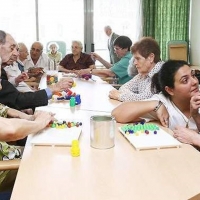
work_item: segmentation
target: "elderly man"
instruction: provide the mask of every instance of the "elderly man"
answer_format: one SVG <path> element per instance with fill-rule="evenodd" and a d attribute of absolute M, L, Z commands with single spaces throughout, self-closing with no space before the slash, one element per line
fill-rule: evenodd
<path fill-rule="evenodd" d="M 95 64 L 90 55 L 87 54 L 82 52 L 83 47 L 81 42 L 79 41 L 72 41 L 72 47 L 71 45 L 72 52 L 71 54 L 67 54 L 60 63 L 58 67 L 59 71 L 61 71 L 67 73 L 78 73 L 81 69 L 85 69 L 89 68 L 92 69 L 96 66 L 93 65 Z"/>
<path fill-rule="evenodd" d="M 0 103 L 2 103 L 12 108 L 19 109 L 34 108 L 39 106 L 43 106 L 48 104 L 48 99 L 52 98 L 51 97 L 54 92 L 62 91 L 68 88 L 71 88 L 73 84 L 73 79 L 69 78 L 63 79 L 61 80 L 53 86 L 49 86 L 48 88 L 38 91 L 34 92 L 23 92 L 25 93 L 20 92 L 7 80 L 7 76 L 5 71 L 2 67 L 1 72 L 1 82 L 2 88 L 0 91 Z M 4 65 L 9 65 L 16 61 L 19 54 L 18 51 L 18 47 L 15 41 L 11 35 L 2 31 L 0 31 L 0 56 L 2 59 L 2 66 Z"/>
<path fill-rule="evenodd" d="M 24 81 L 28 79 L 28 76 L 26 72 L 24 72 L 24 70 L 23 61 L 27 58 L 28 54 L 27 48 L 26 48 L 25 44 L 21 43 L 18 43 L 19 51 L 19 55 L 16 62 L 12 62 L 14 63 L 5 67 L 4 68 L 5 72 L 6 71 L 9 82 L 13 84 L 18 90 L 18 91 L 23 92 L 33 91 L 31 87 L 27 85 Z"/>
<path fill-rule="evenodd" d="M 24 63 L 25 68 L 26 72 L 29 68 L 34 67 L 40 67 L 44 68 L 45 71 L 54 69 L 54 64 L 52 60 L 45 54 L 43 52 L 43 45 L 39 42 L 37 41 L 33 43 L 30 50 L 30 54 L 27 59 Z"/>
<path fill-rule="evenodd" d="M 27 48 L 25 44 L 23 43 L 18 43 L 19 51 L 19 55 L 17 61 L 18 67 L 21 72 L 24 72 L 24 63 L 28 57 L 29 53 Z"/>
<path fill-rule="evenodd" d="M 118 58 L 114 49 L 114 42 L 117 37 L 119 37 L 119 35 L 113 32 L 111 27 L 109 26 L 105 26 L 104 29 L 105 34 L 109 37 L 108 42 L 108 47 L 110 58 L 110 63 L 113 64 L 119 61 L 120 59 Z"/>

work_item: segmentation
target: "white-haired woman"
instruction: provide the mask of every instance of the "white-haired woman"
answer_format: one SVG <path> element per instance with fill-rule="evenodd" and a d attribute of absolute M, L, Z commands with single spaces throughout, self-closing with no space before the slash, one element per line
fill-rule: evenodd
<path fill-rule="evenodd" d="M 59 45 L 55 42 L 51 42 L 50 44 L 49 42 L 48 48 L 49 52 L 48 53 L 48 57 L 52 59 L 57 66 L 60 62 L 62 58 L 62 53 L 58 51 L 59 49 Z"/>

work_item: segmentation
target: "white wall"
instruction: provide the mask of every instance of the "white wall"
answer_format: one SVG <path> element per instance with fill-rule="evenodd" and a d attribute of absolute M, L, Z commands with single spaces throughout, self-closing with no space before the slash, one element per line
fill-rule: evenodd
<path fill-rule="evenodd" d="M 190 56 L 191 60 L 190 60 L 192 65 L 196 65 L 200 66 L 200 8 L 200 0 L 192 0 L 191 9 L 191 25 L 190 29 L 191 45 L 191 52 Z"/>

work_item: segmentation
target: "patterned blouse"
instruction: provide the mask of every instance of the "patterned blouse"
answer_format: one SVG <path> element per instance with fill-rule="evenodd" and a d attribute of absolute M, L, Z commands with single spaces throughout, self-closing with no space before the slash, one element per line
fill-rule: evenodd
<path fill-rule="evenodd" d="M 17 146 L 10 145 L 5 142 L 0 141 L 0 161 L 6 160 L 17 159 L 21 158 L 21 149 L 16 147 Z M 0 117 L 2 117 L 6 118 L 7 116 L 7 114 L 9 107 L 6 106 L 2 104 L 0 104 Z M 3 181 L 9 171 L 8 170 L 6 171 L 0 171 L 0 186 L 2 182 Z"/>
<path fill-rule="evenodd" d="M 7 113 L 8 109 L 10 108 L 0 103 L 0 117 L 2 117 L 6 118 L 7 117 Z"/>
<path fill-rule="evenodd" d="M 151 91 L 151 80 L 154 74 L 158 72 L 163 64 L 165 62 L 161 61 L 154 66 L 154 67 L 145 77 L 140 74 L 138 74 L 129 81 L 123 85 L 119 88 L 120 95 L 118 100 L 124 102 L 133 101 L 137 101 L 150 98 L 153 95 Z"/>

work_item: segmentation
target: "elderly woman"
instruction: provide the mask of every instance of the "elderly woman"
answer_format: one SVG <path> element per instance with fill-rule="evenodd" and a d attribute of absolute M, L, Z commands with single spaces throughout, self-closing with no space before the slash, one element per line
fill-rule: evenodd
<path fill-rule="evenodd" d="M 48 57 L 52 59 L 55 63 L 57 65 L 59 64 L 62 58 L 62 53 L 58 51 L 59 49 L 59 45 L 55 42 L 51 42 L 50 44 L 49 42 L 48 49 L 49 51 L 47 55 L 48 55 Z"/>
<path fill-rule="evenodd" d="M 135 101 L 150 98 L 153 94 L 151 91 L 151 79 L 153 75 L 159 71 L 163 63 L 160 59 L 160 49 L 158 43 L 152 38 L 148 37 L 144 37 L 139 41 L 134 44 L 131 48 L 131 51 L 133 55 L 133 65 L 131 68 L 132 71 L 138 70 L 138 74 L 136 75 L 129 81 L 120 87 L 119 90 L 114 89 L 110 91 L 109 96 L 111 99 L 115 99 L 121 101 Z"/>
<path fill-rule="evenodd" d="M 58 70 L 67 73 L 76 73 L 78 74 L 81 69 L 88 69 L 86 68 L 92 69 L 96 66 L 93 65 L 95 64 L 90 55 L 82 52 L 83 48 L 82 43 L 79 41 L 72 41 L 72 47 L 71 45 L 72 53 L 70 54 L 68 54 L 63 58 L 58 67 Z"/>

